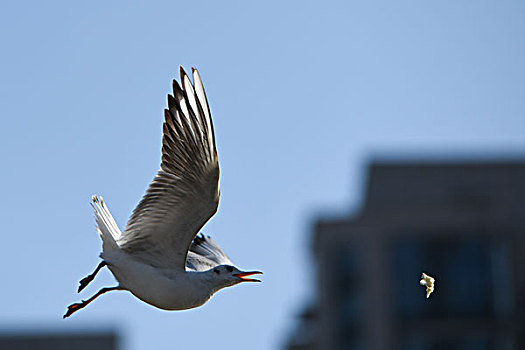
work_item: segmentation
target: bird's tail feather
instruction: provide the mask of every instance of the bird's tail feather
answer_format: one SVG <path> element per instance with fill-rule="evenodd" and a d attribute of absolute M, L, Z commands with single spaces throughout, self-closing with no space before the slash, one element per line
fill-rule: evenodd
<path fill-rule="evenodd" d="M 93 195 L 91 204 L 95 211 L 95 216 L 97 227 L 97 232 L 101 238 L 103 242 L 103 251 L 106 252 L 112 250 L 119 249 L 119 246 L 117 242 L 120 237 L 121 233 L 119 228 L 105 203 L 102 197 L 98 197 L 95 195 Z"/>

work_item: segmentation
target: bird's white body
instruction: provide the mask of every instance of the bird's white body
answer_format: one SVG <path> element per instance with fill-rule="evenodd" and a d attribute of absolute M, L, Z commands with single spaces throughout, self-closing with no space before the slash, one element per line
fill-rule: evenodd
<path fill-rule="evenodd" d="M 210 277 L 210 272 L 206 271 L 202 272 L 190 271 L 179 273 L 166 269 L 160 269 L 141 262 L 122 252 L 116 251 L 109 254 L 102 254 L 101 257 L 108 263 L 108 267 L 119 283 L 120 287 L 131 292 L 135 296 L 141 300 L 158 308 L 166 310 L 181 310 L 193 308 L 200 306 L 208 301 L 217 290 L 217 288 Z"/>
<path fill-rule="evenodd" d="M 208 236 L 197 236 L 201 228 L 217 212 L 219 197 L 219 166 L 211 115 L 201 79 L 197 71 L 193 69 L 193 83 L 181 67 L 181 86 L 173 80 L 173 95 L 168 95 L 168 107 L 165 111 L 165 121 L 163 126 L 162 159 L 160 169 L 130 218 L 124 230 L 120 230 L 103 199 L 93 195 L 97 231 L 103 243 L 103 250 L 100 256 L 103 260 L 92 274 L 80 281 L 79 293 L 90 283 L 101 268 L 107 266 L 119 283 L 117 287 L 105 287 L 90 299 L 69 306 L 64 318 L 84 307 L 100 295 L 111 290 L 127 290 L 141 300 L 158 308 L 166 310 L 180 310 L 194 308 L 206 303 L 217 290 L 243 282 L 257 282 L 259 280 L 244 278 L 260 271 L 244 272 L 236 268 L 218 245 Z"/>

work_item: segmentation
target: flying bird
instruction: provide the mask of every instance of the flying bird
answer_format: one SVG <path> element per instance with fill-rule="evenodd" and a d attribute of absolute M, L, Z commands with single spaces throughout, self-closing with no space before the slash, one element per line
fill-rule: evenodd
<path fill-rule="evenodd" d="M 117 286 L 103 288 L 90 298 L 70 305 L 63 318 L 68 317 L 89 304 L 99 296 L 109 291 L 122 290 L 128 291 L 144 302 L 164 310 L 181 310 L 193 308 L 203 305 L 220 289 L 244 282 L 261 282 L 248 276 L 263 273 L 258 271 L 242 271 L 235 267 L 228 257 L 212 238 L 199 233 L 202 227 L 217 211 L 219 200 L 219 165 L 211 114 L 204 88 L 198 71 L 192 68 L 193 82 L 180 66 L 181 86 L 173 79 L 173 95 L 168 95 L 168 108 L 164 110 L 165 120 L 163 125 L 162 156 L 160 168 L 139 204 L 133 212 L 124 230 L 120 230 L 102 197 L 93 196 L 92 201 L 98 233 L 102 241 L 101 261 L 94 272 L 80 281 L 79 293 L 91 282 L 102 268 L 107 267 L 118 282 Z"/>

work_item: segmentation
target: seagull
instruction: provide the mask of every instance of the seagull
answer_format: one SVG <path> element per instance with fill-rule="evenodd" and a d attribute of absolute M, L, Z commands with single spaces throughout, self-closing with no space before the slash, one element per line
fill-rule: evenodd
<path fill-rule="evenodd" d="M 198 232 L 217 211 L 219 200 L 219 165 L 210 110 L 201 77 L 196 69 L 192 67 L 193 83 L 181 66 L 180 69 L 181 86 L 173 79 L 173 95 L 168 95 L 168 107 L 164 112 L 161 166 L 139 204 L 134 210 L 124 230 L 120 230 L 102 197 L 93 196 L 91 204 L 94 210 L 97 232 L 102 241 L 101 262 L 92 273 L 80 281 L 79 293 L 91 282 L 102 268 L 107 267 L 118 282 L 117 286 L 103 288 L 90 298 L 68 306 L 65 318 L 85 307 L 102 294 L 117 290 L 129 291 L 140 300 L 163 310 L 185 310 L 203 305 L 220 289 L 244 282 L 260 282 L 260 280 L 246 277 L 263 273 L 259 271 L 242 271 L 233 265 L 229 258 L 211 237 Z"/>

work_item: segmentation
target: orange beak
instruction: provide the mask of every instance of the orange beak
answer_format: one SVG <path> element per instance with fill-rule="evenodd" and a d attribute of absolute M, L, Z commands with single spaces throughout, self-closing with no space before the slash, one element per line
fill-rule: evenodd
<path fill-rule="evenodd" d="M 258 271 L 252 271 L 248 272 L 243 272 L 236 274 L 233 275 L 241 279 L 241 282 L 261 282 L 260 280 L 256 279 L 244 278 L 244 277 L 253 275 L 258 274 L 262 274 L 262 272 Z"/>

